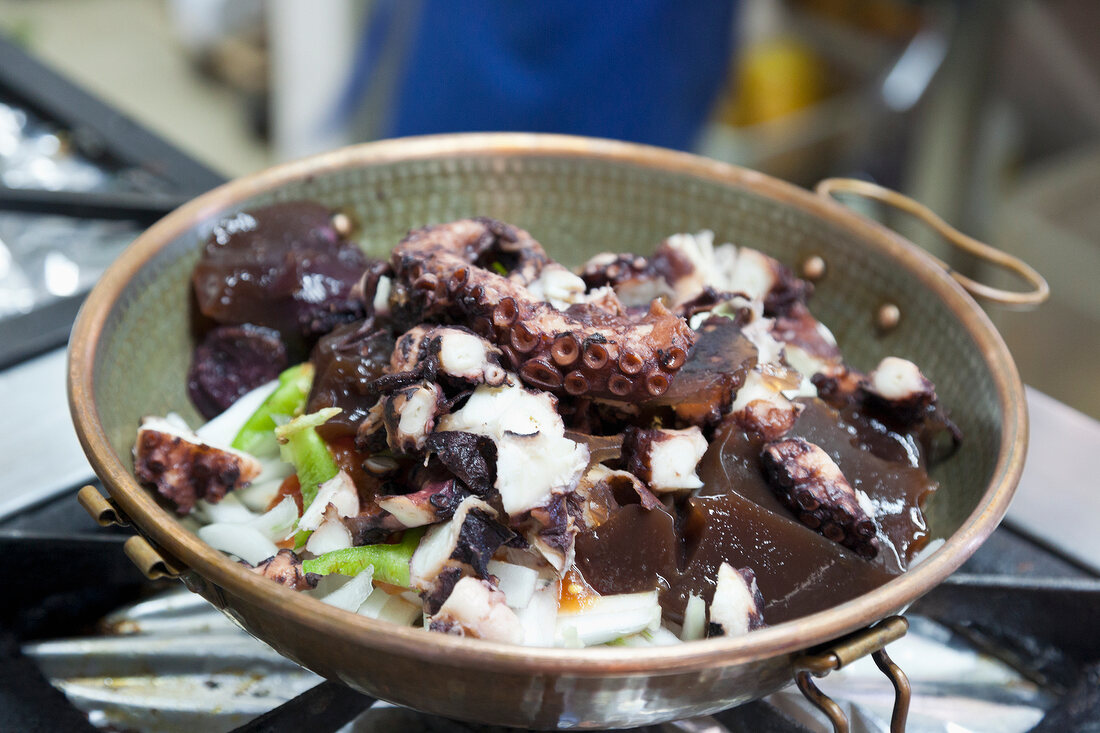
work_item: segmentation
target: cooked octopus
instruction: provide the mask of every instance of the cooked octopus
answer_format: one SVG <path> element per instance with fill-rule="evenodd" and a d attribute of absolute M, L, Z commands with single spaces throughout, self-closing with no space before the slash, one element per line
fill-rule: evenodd
<path fill-rule="evenodd" d="M 924 470 L 933 435 L 958 436 L 928 379 L 908 360 L 890 357 L 866 374 L 845 362 L 834 337 L 806 306 L 813 288 L 776 260 L 756 250 L 715 243 L 711 233 L 671 235 L 649 255 L 601 253 L 573 272 L 551 259 L 529 232 L 493 219 L 479 217 L 411 230 L 386 261 L 365 261 L 349 297 L 364 318 L 323 335 L 311 358 L 316 375 L 304 407 L 274 420 L 284 452 L 293 429 L 309 419 L 333 458 L 335 475 L 302 488 L 296 478 L 284 480 L 267 513 L 242 526 L 241 533 L 265 532 L 283 548 L 253 569 L 295 590 L 338 595 L 305 568 L 340 575 L 344 554 L 359 547 L 386 554 L 408 544 L 403 578 L 375 562 L 364 579 L 369 602 L 355 601 L 361 614 L 387 613 L 432 631 L 514 643 L 582 645 L 676 635 L 683 639 L 738 635 L 846 600 L 899 573 L 927 537 L 919 504 L 935 486 Z M 135 450 L 136 473 L 187 512 L 198 503 L 208 521 L 219 498 L 265 479 L 266 464 L 155 422 L 144 425 Z M 872 487 L 893 479 L 908 481 L 901 496 L 869 496 Z M 286 528 L 287 492 L 297 497 L 299 517 Z M 260 236 L 217 236 L 247 244 Z M 305 207 L 309 220 L 326 220 L 315 208 Z M 312 324 L 294 338 L 317 335 Z"/>
<path fill-rule="evenodd" d="M 394 249 L 391 259 L 395 280 L 388 305 L 400 322 L 419 323 L 429 319 L 450 318 L 469 323 L 473 331 L 497 345 L 507 365 L 528 385 L 560 395 L 587 396 L 637 402 L 664 394 L 695 340 L 691 329 L 658 300 L 653 300 L 646 314 L 635 317 L 580 300 L 563 311 L 533 296 L 529 288 L 550 263 L 541 246 L 522 230 L 492 220 L 470 219 L 413 231 Z M 504 274 L 492 271 L 491 265 L 499 265 Z"/>
<path fill-rule="evenodd" d="M 864 557 L 873 558 L 878 552 L 877 527 L 873 518 L 873 510 L 865 507 L 867 501 L 854 490 L 837 465 L 823 449 L 801 438 L 790 438 L 766 444 L 761 456 L 766 478 L 782 501 L 797 514 L 800 521 L 828 538 L 854 550 Z"/>
<path fill-rule="evenodd" d="M 722 563 L 718 571 L 714 597 L 710 609 L 707 636 L 738 636 L 764 626 L 763 616 L 764 602 L 756 580 L 755 574 L 751 568 L 735 569 L 727 563 Z"/>
<path fill-rule="evenodd" d="M 256 459 L 242 452 L 210 445 L 189 430 L 165 419 L 146 417 L 139 428 L 134 451 L 134 471 L 139 480 L 154 485 L 161 495 L 174 502 L 179 512 L 188 514 L 199 500 L 217 502 L 231 490 L 246 485 L 259 475 L 262 467 Z"/>
<path fill-rule="evenodd" d="M 258 574 L 290 589 L 299 591 L 316 588 L 321 576 L 317 574 L 304 572 L 302 566 L 302 560 L 294 551 L 287 549 L 281 549 L 278 553 L 258 564 L 252 570 Z"/>

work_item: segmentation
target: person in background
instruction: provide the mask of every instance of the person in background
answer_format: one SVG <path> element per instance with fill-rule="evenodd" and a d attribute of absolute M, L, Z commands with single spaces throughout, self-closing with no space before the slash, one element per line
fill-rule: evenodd
<path fill-rule="evenodd" d="M 388 137 L 445 132 L 500 131 L 554 132 L 605 137 L 682 149 L 691 148 L 726 81 L 731 57 L 736 0 L 633 0 L 626 2 L 479 0 L 378 0 L 370 11 L 340 114 L 368 137 Z"/>

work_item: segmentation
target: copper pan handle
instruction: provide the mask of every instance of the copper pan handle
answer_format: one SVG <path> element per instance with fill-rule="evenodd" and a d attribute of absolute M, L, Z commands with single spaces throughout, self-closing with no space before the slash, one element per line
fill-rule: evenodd
<path fill-rule="evenodd" d="M 182 564 L 154 547 L 150 541 L 140 535 L 136 535 L 128 538 L 123 545 L 123 551 L 139 570 L 150 580 L 179 578 L 184 571 Z M 97 523 L 104 527 L 112 525 L 125 526 L 131 524 L 112 499 L 104 497 L 94 486 L 85 486 L 78 492 L 77 499 L 80 504 Z"/>
<path fill-rule="evenodd" d="M 904 733 L 911 696 L 911 691 L 908 679 L 902 670 L 890 658 L 884 649 L 887 644 L 904 636 L 908 629 L 908 622 L 903 616 L 893 616 L 862 630 L 828 644 L 812 652 L 798 656 L 793 663 L 795 681 L 806 698 L 826 715 L 833 727 L 835 733 L 849 733 L 849 725 L 846 715 L 838 704 L 821 691 L 813 682 L 813 677 L 824 677 L 830 672 L 841 668 L 870 653 L 878 668 L 890 679 L 895 691 L 895 700 L 891 718 L 890 733 Z"/>
<path fill-rule="evenodd" d="M 996 288 L 974 280 L 954 270 L 947 264 L 937 258 L 932 258 L 972 295 L 990 302 L 1021 309 L 1034 308 L 1049 298 L 1049 287 L 1045 279 L 1033 268 L 1022 260 L 958 231 L 926 206 L 913 199 L 889 189 L 867 181 L 847 178 L 829 178 L 819 182 L 814 190 L 820 195 L 831 198 L 837 193 L 859 196 L 875 200 L 910 214 L 931 228 L 955 247 L 993 265 L 1005 269 L 1028 283 L 1032 289 L 1027 291 L 1010 291 Z"/>
<path fill-rule="evenodd" d="M 102 527 L 107 527 L 112 525 L 123 526 L 129 525 L 129 521 L 113 501 L 104 497 L 94 486 L 88 485 L 80 489 L 77 495 L 78 502 L 95 522 Z"/>
<path fill-rule="evenodd" d="M 161 551 L 157 549 L 146 539 L 140 535 L 136 535 L 127 539 L 123 546 L 124 552 L 137 568 L 150 580 L 169 579 L 178 579 L 183 574 L 184 570 L 177 561 L 171 560 Z"/>

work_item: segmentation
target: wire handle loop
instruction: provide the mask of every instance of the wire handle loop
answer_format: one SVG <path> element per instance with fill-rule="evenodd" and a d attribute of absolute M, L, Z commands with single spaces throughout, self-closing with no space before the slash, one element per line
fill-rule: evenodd
<path fill-rule="evenodd" d="M 884 648 L 887 644 L 904 636 L 908 629 L 908 621 L 902 616 L 892 616 L 876 624 L 837 641 L 814 653 L 801 655 L 794 661 L 794 673 L 796 684 L 805 697 L 829 719 L 835 733 L 849 733 L 850 728 L 847 716 L 839 705 L 815 685 L 813 677 L 822 677 L 870 653 L 878 668 L 890 679 L 895 691 L 895 699 L 891 719 L 890 733 L 904 733 L 911 699 L 911 688 L 907 677 L 898 665 L 891 660 Z"/>
<path fill-rule="evenodd" d="M 958 231 L 926 206 L 907 196 L 868 181 L 846 178 L 828 178 L 819 182 L 815 188 L 816 193 L 825 197 L 833 197 L 837 194 L 847 194 L 875 200 L 910 214 L 924 223 L 955 247 L 997 267 L 1003 268 L 1027 282 L 1032 288 L 1027 291 L 1012 291 L 996 288 L 974 280 L 952 269 L 946 262 L 931 257 L 972 295 L 997 304 L 1023 309 L 1034 308 L 1048 299 L 1050 292 L 1048 283 L 1035 269 L 1022 260 Z"/>

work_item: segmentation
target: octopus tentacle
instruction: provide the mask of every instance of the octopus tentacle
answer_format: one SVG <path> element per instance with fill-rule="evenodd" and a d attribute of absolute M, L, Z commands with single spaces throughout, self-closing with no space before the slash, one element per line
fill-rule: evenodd
<path fill-rule="evenodd" d="M 544 269 L 548 273 L 561 269 L 547 257 L 541 246 L 524 231 L 489 219 L 469 219 L 413 231 L 394 250 L 391 262 L 394 276 L 389 309 L 410 325 L 430 319 L 464 323 L 500 349 L 502 362 L 530 385 L 560 394 L 626 401 L 643 401 L 663 394 L 694 344 L 695 334 L 681 317 L 668 310 L 660 300 L 653 300 L 644 315 L 626 316 L 615 302 L 611 311 L 593 302 L 576 301 L 564 311 L 537 297 L 528 288 Z"/>
<path fill-rule="evenodd" d="M 788 438 L 765 445 L 761 459 L 767 481 L 778 497 L 792 510 L 802 523 L 829 539 L 853 550 L 868 559 L 875 558 L 880 548 L 876 537 L 878 528 L 872 511 L 866 508 L 837 465 L 822 448 L 801 438 Z"/>

